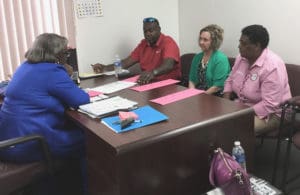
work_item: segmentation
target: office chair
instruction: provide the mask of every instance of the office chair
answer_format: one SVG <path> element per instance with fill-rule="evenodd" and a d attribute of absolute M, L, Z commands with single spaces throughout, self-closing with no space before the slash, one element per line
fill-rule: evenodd
<path fill-rule="evenodd" d="M 78 71 L 78 66 L 77 53 L 76 48 L 72 48 L 74 49 L 68 49 L 69 56 L 68 56 L 67 60 L 67 64 L 71 65 L 74 71 Z"/>
<path fill-rule="evenodd" d="M 291 91 L 292 97 L 300 95 L 300 84 L 299 86 L 300 80 L 300 76 L 299 78 L 300 72 L 300 66 L 295 64 L 286 64 L 286 68 L 288 76 L 290 89 Z M 256 137 L 261 139 L 260 142 L 260 146 L 262 146 L 264 142 L 265 139 L 273 139 L 277 140 L 278 138 L 278 134 L 279 130 L 277 129 L 276 129 L 273 131 L 267 132 Z"/>
<path fill-rule="evenodd" d="M 0 150 L 11 147 L 15 146 L 15 145 L 31 141 L 37 141 L 39 144 L 44 156 L 44 162 L 38 162 L 26 163 L 22 164 L 16 163 L 6 162 L 0 159 L 0 195 L 7 195 L 18 194 L 22 192 L 26 187 L 45 176 L 52 175 L 53 173 L 53 163 L 48 146 L 43 136 L 37 135 L 29 135 L 27 136 L 19 137 L 6 140 L 0 141 Z"/>
<path fill-rule="evenodd" d="M 186 53 L 188 54 L 184 54 L 180 57 L 181 63 L 181 77 L 182 75 L 180 85 L 185 86 L 183 87 L 188 87 L 189 81 L 189 74 L 190 68 L 193 58 L 195 55 L 195 53 Z"/>
<path fill-rule="evenodd" d="M 279 187 L 285 192 L 286 192 L 286 188 L 287 184 L 292 182 L 300 176 L 299 173 L 292 177 L 288 179 L 287 178 L 289 168 L 290 160 L 290 154 L 292 147 L 292 143 L 299 151 L 300 149 L 300 127 L 299 123 L 300 123 L 296 118 L 296 114 L 300 112 L 300 110 L 298 106 L 290 105 L 286 104 L 283 109 L 282 112 L 280 129 L 275 152 L 275 157 L 273 170 L 272 181 L 273 185 L 276 181 L 277 177 L 279 156 L 282 142 L 283 140 L 287 140 L 287 144 L 286 149 L 285 156 L 283 159 L 283 171 L 282 180 Z M 291 117 L 290 122 L 286 122 L 289 124 L 284 124 L 286 123 L 284 119 L 285 119 L 287 113 L 291 112 Z M 284 131 L 288 130 L 289 131 L 285 132 Z"/>

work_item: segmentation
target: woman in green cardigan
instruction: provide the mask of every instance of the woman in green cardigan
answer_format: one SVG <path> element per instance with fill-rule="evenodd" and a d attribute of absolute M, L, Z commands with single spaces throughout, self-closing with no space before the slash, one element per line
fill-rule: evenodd
<path fill-rule="evenodd" d="M 220 96 L 222 94 L 224 83 L 230 72 L 230 66 L 228 58 L 225 54 L 218 50 L 222 44 L 223 38 L 223 29 L 217 25 L 213 24 L 207 26 L 200 30 L 199 37 L 199 45 L 202 51 L 202 52 L 196 54 L 192 61 L 189 76 L 189 88 L 195 88 L 203 90 L 208 94 L 212 94 Z"/>

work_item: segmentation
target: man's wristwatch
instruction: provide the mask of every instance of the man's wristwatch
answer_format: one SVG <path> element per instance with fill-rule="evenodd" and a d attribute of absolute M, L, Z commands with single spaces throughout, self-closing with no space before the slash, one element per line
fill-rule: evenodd
<path fill-rule="evenodd" d="M 154 76 L 157 76 L 158 74 L 158 72 L 155 68 L 152 72 Z"/>

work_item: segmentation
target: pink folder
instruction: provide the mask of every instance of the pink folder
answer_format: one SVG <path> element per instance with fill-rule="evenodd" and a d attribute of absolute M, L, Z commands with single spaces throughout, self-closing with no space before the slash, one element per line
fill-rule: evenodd
<path fill-rule="evenodd" d="M 103 93 L 97 91 L 89 90 L 88 93 L 89 96 L 92 97 L 93 97 L 103 94 Z"/>
<path fill-rule="evenodd" d="M 141 92 L 141 91 L 145 91 L 161 87 L 173 84 L 180 82 L 180 81 L 172 79 L 168 79 L 166 80 L 160 81 L 148 84 L 135 87 L 131 88 L 131 89 Z"/>
<path fill-rule="evenodd" d="M 193 89 L 187 89 L 185 90 L 171 94 L 158 98 L 150 100 L 152 102 L 158 103 L 159 104 L 164 105 L 181 100 L 189 97 L 203 93 L 205 92 L 203 90 Z"/>

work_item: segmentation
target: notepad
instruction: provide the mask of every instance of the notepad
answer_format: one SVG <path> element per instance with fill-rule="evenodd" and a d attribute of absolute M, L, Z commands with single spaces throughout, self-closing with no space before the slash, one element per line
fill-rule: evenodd
<path fill-rule="evenodd" d="M 119 96 L 115 96 L 110 98 L 109 98 L 91 103 L 79 106 L 79 111 L 83 112 L 95 117 L 100 117 L 107 114 L 112 114 L 120 110 L 128 110 L 135 107 L 138 103 Z"/>
<path fill-rule="evenodd" d="M 135 129 L 153 124 L 163 121 L 167 120 L 169 118 L 164 114 L 162 113 L 148 105 L 136 109 L 131 111 L 138 115 L 138 122 L 135 122 L 133 123 L 129 126 L 123 129 L 122 130 L 120 124 L 116 123 L 116 121 L 120 120 L 119 116 L 116 116 L 104 118 L 100 121 L 107 126 L 115 132 L 118 133 L 129 131 Z"/>

